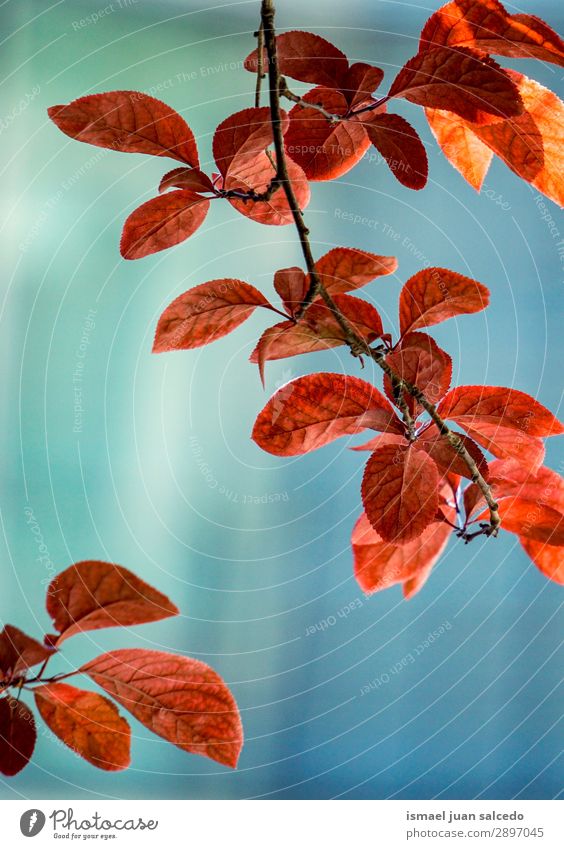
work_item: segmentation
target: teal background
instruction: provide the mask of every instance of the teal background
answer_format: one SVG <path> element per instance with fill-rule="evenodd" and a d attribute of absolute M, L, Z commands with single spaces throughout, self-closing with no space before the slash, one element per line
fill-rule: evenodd
<path fill-rule="evenodd" d="M 122 221 L 138 204 L 152 196 L 167 162 L 119 154 L 70 141 L 47 120 L 46 107 L 92 92 L 133 87 L 159 96 L 183 114 L 196 134 L 204 168 L 211 170 L 212 129 L 228 114 L 250 105 L 255 80 L 240 67 L 257 25 L 258 3 L 133 2 L 8 0 L 0 6 L 2 228 L 0 367 L 2 371 L 0 482 L 2 583 L 0 617 L 40 637 L 50 627 L 43 603 L 46 580 L 76 560 L 97 558 L 120 562 L 171 596 L 182 610 L 182 617 L 125 631 L 100 631 L 71 639 L 52 668 L 61 672 L 111 647 L 141 646 L 190 654 L 212 664 L 229 682 L 242 710 L 246 742 L 237 772 L 176 750 L 133 721 L 133 767 L 119 774 L 101 773 L 61 746 L 42 726 L 33 763 L 0 787 L 4 798 L 514 798 L 554 798 L 562 789 L 561 588 L 542 577 L 510 534 L 466 547 L 454 540 L 423 591 L 407 604 L 397 587 L 365 600 L 353 578 L 348 536 L 360 508 L 359 488 L 364 457 L 349 451 L 345 439 L 303 458 L 278 459 L 259 451 L 248 435 L 266 396 L 247 355 L 269 318 L 257 314 L 234 334 L 204 350 L 156 357 L 149 352 L 157 316 L 172 299 L 192 285 L 230 274 L 270 292 L 274 270 L 301 262 L 293 228 L 262 228 L 216 202 L 201 230 L 188 243 L 138 262 L 122 262 L 117 248 Z M 386 167 L 367 160 L 333 184 L 314 184 L 307 217 L 316 256 L 339 243 L 399 257 L 399 271 L 364 290 L 394 327 L 400 284 L 425 264 L 442 265 L 474 277 L 492 288 L 492 305 L 486 312 L 447 323 L 432 332 L 453 356 L 455 382 L 518 386 L 557 412 L 562 387 L 562 256 L 534 200 L 536 192 L 495 161 L 478 196 L 441 155 L 418 108 L 402 102 L 396 109 L 417 127 L 428 146 L 431 176 L 426 190 L 415 194 L 399 185 Z M 352 58 L 381 65 L 388 81 L 416 49 L 418 32 L 433 7 L 424 2 L 292 2 L 279 3 L 278 26 L 313 30 L 333 41 Z M 359 365 L 339 350 L 268 365 L 267 394 L 289 378 L 315 370 L 358 372 Z M 82 384 L 82 432 L 74 433 L 73 378 L 84 326 L 92 309 Z M 541 63 L 506 62 L 554 89 L 561 88 L 561 69 Z M 562 29 L 562 6 L 547 0 L 526 7 Z M 400 672 L 390 672 L 442 625 L 443 634 Z M 549 464 L 563 470 L 562 442 L 548 446 Z M 342 211 L 377 221 L 372 227 L 341 220 Z M 361 688 L 384 674 L 390 682 L 361 696 Z M 334 618 L 335 623 L 306 637 L 307 629 Z M 96 24 L 79 21 L 110 7 Z M 546 204 L 564 236 L 557 207 Z"/>

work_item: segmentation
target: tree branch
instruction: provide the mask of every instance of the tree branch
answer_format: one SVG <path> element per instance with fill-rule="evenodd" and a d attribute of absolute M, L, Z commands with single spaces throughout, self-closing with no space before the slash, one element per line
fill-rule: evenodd
<path fill-rule="evenodd" d="M 435 407 L 415 385 L 397 375 L 388 364 L 382 351 L 371 348 L 364 338 L 357 334 L 342 314 L 323 285 L 317 272 L 309 240 L 309 232 L 296 198 L 289 178 L 285 155 L 281 116 L 280 97 L 285 87 L 285 82 L 279 72 L 274 22 L 275 16 L 274 0 L 261 0 L 261 24 L 263 28 L 268 65 L 270 107 L 277 166 L 276 180 L 283 188 L 294 219 L 310 280 L 309 290 L 295 318 L 301 318 L 315 298 L 319 295 L 331 311 L 343 331 L 345 340 L 354 356 L 367 355 L 387 374 L 394 386 L 399 387 L 399 395 L 403 400 L 404 407 L 400 406 L 409 434 L 413 425 L 403 394 L 404 389 L 422 406 L 453 449 L 464 461 L 470 473 L 472 481 L 476 483 L 484 496 L 490 512 L 490 523 L 480 532 L 489 536 L 496 536 L 501 523 L 497 505 L 491 490 L 459 436 L 452 432 Z M 407 409 L 408 419 L 404 418 Z"/>

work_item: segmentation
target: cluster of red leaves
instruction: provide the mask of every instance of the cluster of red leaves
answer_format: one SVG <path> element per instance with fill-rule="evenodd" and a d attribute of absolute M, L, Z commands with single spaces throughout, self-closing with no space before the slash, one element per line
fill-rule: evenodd
<path fill-rule="evenodd" d="M 556 202 L 564 204 L 562 145 L 564 133 L 564 106 L 555 94 L 520 74 L 500 67 L 488 54 L 541 60 L 564 66 L 564 43 L 550 27 L 539 19 L 528 15 L 509 15 L 497 0 L 453 0 L 433 14 L 422 30 L 418 53 L 400 69 L 386 95 L 375 94 L 383 79 L 383 70 L 364 63 L 350 65 L 345 55 L 331 43 L 311 33 L 296 31 L 286 32 L 277 37 L 280 71 L 287 76 L 314 86 L 289 113 L 290 124 L 285 136 L 286 154 L 301 166 L 309 180 L 331 180 L 349 171 L 373 144 L 399 181 L 410 189 L 421 189 L 426 183 L 428 169 L 425 149 L 415 130 L 404 118 L 386 111 L 388 102 L 400 97 L 425 108 L 428 123 L 448 159 L 476 189 L 480 189 L 494 153 L 500 157 L 513 171 Z M 245 68 L 256 74 L 259 53 L 255 50 L 246 58 Z"/>
<path fill-rule="evenodd" d="M 130 727 L 113 702 L 104 696 L 43 676 L 46 664 L 65 640 L 79 633 L 115 626 L 126 627 L 161 620 L 179 613 L 175 605 L 165 596 L 123 567 L 99 561 L 85 561 L 72 565 L 53 580 L 47 591 L 47 609 L 57 633 L 46 635 L 43 645 L 13 626 L 6 625 L 0 635 L 0 746 L 0 771 L 9 777 L 19 772 L 31 759 L 36 739 L 36 727 L 33 712 L 19 699 L 22 689 L 32 691 L 39 714 L 54 734 L 76 753 L 98 768 L 109 771 L 126 769 L 130 763 Z M 232 694 L 220 676 L 204 663 L 185 656 L 141 649 L 120 649 L 102 655 L 87 663 L 74 673 L 87 675 L 150 730 L 187 752 L 204 755 L 230 767 L 236 766 L 243 739 L 240 716 Z M 29 671 L 41 663 L 41 671 L 34 677 L 29 677 Z"/>
<path fill-rule="evenodd" d="M 277 391 L 257 417 L 252 438 L 264 450 L 282 457 L 310 452 L 338 438 L 371 429 L 381 433 L 359 448 L 371 451 L 361 487 L 365 512 L 355 527 L 352 540 L 357 578 L 365 591 L 373 591 L 400 581 L 409 596 L 419 588 L 443 549 L 453 528 L 466 537 L 485 518 L 476 484 L 462 491 L 462 480 L 472 477 L 467 465 L 417 401 L 404 390 L 403 397 L 413 424 L 413 435 L 400 411 L 400 401 L 388 376 L 384 376 L 383 393 L 363 379 L 330 373 L 318 373 L 294 379 Z M 485 386 L 451 386 L 452 360 L 423 329 L 455 316 L 482 311 L 490 301 L 486 286 L 445 268 L 427 268 L 415 274 L 404 284 L 399 297 L 399 338 L 395 344 L 383 328 L 382 318 L 372 304 L 346 293 L 396 269 L 396 259 L 347 248 L 333 248 L 314 264 L 320 279 L 356 332 L 369 344 L 381 339 L 387 363 L 399 378 L 417 387 L 436 408 L 442 419 L 451 421 L 463 431 L 455 431 L 485 479 L 491 482 L 500 507 L 503 529 L 519 534 L 526 551 L 548 577 L 564 582 L 561 561 L 564 548 L 552 555 L 552 550 L 564 545 L 564 501 L 561 486 L 548 503 L 539 503 L 540 479 L 560 477 L 541 466 L 544 456 L 543 438 L 564 432 L 561 422 L 533 398 L 512 388 Z M 178 297 L 163 313 L 157 327 L 154 351 L 192 349 L 224 336 L 244 321 L 257 306 L 278 311 L 257 289 L 239 280 L 217 280 L 202 284 Z M 285 312 L 285 320 L 265 330 L 251 356 L 263 377 L 264 362 L 346 344 L 344 333 L 330 309 L 318 297 L 300 319 L 295 317 L 309 287 L 309 277 L 298 267 L 277 271 L 273 282 Z M 473 507 L 462 518 L 461 505 L 471 498 Z M 488 463 L 484 450 L 500 460 L 502 466 Z"/>
<path fill-rule="evenodd" d="M 248 108 L 230 116 L 216 128 L 213 140 L 213 152 L 218 172 L 209 176 L 200 170 L 198 152 L 193 132 L 180 115 L 162 102 L 148 95 L 133 91 L 116 91 L 82 97 L 67 105 L 50 107 L 48 115 L 64 133 L 72 138 L 98 146 L 128 153 L 141 153 L 172 158 L 184 164 L 164 174 L 159 186 L 159 195 L 140 206 L 125 221 L 120 247 L 124 259 L 137 259 L 173 246 L 191 236 L 203 224 L 212 199 L 225 198 L 242 214 L 263 224 L 282 225 L 291 223 L 292 217 L 283 188 L 279 186 L 267 200 L 252 200 L 267 190 L 276 173 L 275 155 L 268 150 L 273 141 L 269 108 Z M 299 166 L 291 162 L 289 174 L 294 192 L 302 208 L 308 204 L 310 194 L 307 179 Z M 284 116 L 283 130 L 288 128 L 288 119 Z"/>

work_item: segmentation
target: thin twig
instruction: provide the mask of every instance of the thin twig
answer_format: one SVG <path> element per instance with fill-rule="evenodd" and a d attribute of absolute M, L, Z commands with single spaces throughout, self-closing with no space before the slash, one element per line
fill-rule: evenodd
<path fill-rule="evenodd" d="M 298 95 L 291 91 L 287 86 L 285 78 L 281 76 L 279 86 L 280 96 L 284 97 L 294 103 L 306 108 L 310 108 L 319 111 L 329 122 L 334 123 L 342 121 L 343 117 L 327 111 L 321 104 L 306 101 Z"/>
<path fill-rule="evenodd" d="M 369 346 L 365 339 L 357 334 L 342 314 L 323 285 L 316 270 L 309 240 L 309 232 L 289 179 L 285 155 L 281 116 L 280 99 L 282 78 L 279 71 L 274 23 L 275 9 L 273 0 L 261 0 L 261 20 L 264 33 L 268 64 L 270 108 L 277 165 L 276 179 L 283 188 L 294 219 L 310 280 L 309 290 L 295 318 L 300 318 L 316 297 L 320 296 L 332 312 L 344 333 L 345 340 L 354 356 L 368 355 L 388 375 L 393 384 L 401 385 L 424 409 L 453 449 L 463 460 L 469 470 L 472 481 L 476 483 L 484 496 L 490 512 L 490 523 L 482 529 L 481 533 L 491 536 L 496 536 L 501 523 L 497 505 L 491 490 L 459 436 L 451 431 L 434 406 L 418 387 L 396 374 L 388 364 L 382 352 Z"/>

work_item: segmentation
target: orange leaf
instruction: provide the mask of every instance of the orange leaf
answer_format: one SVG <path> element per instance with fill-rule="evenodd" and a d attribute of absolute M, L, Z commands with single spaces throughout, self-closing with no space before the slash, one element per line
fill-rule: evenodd
<path fill-rule="evenodd" d="M 21 771 L 28 763 L 34 750 L 36 738 L 36 728 L 34 718 L 32 714 L 25 704 L 9 695 L 0 699 L 0 773 L 11 777 Z"/>
<path fill-rule="evenodd" d="M 471 479 L 472 475 L 465 461 L 450 444 L 446 436 L 441 435 L 437 427 L 433 424 L 421 434 L 416 444 L 428 453 L 435 462 L 441 474 L 450 473 Z M 489 475 L 488 464 L 483 454 L 477 445 L 467 436 L 455 432 L 476 464 L 482 476 L 487 480 Z"/>
<path fill-rule="evenodd" d="M 425 113 L 432 132 L 446 157 L 474 189 L 479 192 L 491 163 L 493 156 L 492 150 L 475 134 L 470 125 L 454 113 L 442 110 L 426 108 Z"/>
<path fill-rule="evenodd" d="M 475 313 L 486 308 L 489 303 L 489 289 L 474 280 L 447 269 L 433 267 L 420 270 L 405 283 L 400 294 L 399 308 L 400 328 L 402 335 L 421 327 L 434 325 L 457 315 Z"/>
<path fill-rule="evenodd" d="M 238 709 L 232 694 L 220 676 L 206 664 L 191 658 L 157 651 L 137 649 L 124 649 L 101 655 L 80 668 L 144 725 L 156 734 L 187 752 L 206 756 L 227 766 L 235 768 L 243 741 L 243 733 Z"/>
<path fill-rule="evenodd" d="M 53 653 L 53 649 L 47 648 L 37 641 L 30 637 L 14 626 L 7 624 L 0 633 L 0 681 L 9 681 L 19 676 L 34 666 L 47 660 Z"/>
<path fill-rule="evenodd" d="M 240 213 L 262 224 L 279 226 L 293 223 L 293 216 L 283 187 L 279 187 L 272 195 L 268 201 L 258 201 L 230 197 L 229 202 Z M 239 170 L 229 178 L 229 190 L 251 191 L 262 193 L 268 188 L 276 172 L 269 156 L 263 151 L 247 162 L 245 169 L 241 160 L 237 160 Z M 291 160 L 287 160 L 287 169 L 293 191 L 300 209 L 304 209 L 308 205 L 310 198 L 310 188 L 306 177 L 300 166 Z M 275 162 L 276 158 L 272 153 L 271 157 Z"/>
<path fill-rule="evenodd" d="M 423 333 L 408 333 L 386 357 L 386 361 L 398 377 L 413 384 L 424 393 L 431 403 L 436 404 L 449 389 L 452 373 L 452 361 L 449 355 L 438 346 L 433 338 Z M 405 389 L 403 395 L 412 416 L 417 417 L 424 409 Z M 384 387 L 387 397 L 395 404 L 397 400 L 394 395 L 391 379 L 385 374 L 384 379 Z"/>
<path fill-rule="evenodd" d="M 161 180 L 159 186 L 159 194 L 171 188 L 177 188 L 184 189 L 195 192 L 214 192 L 213 184 L 209 177 L 203 172 L 196 168 L 192 168 L 178 167 L 166 173 Z"/>
<path fill-rule="evenodd" d="M 389 97 L 401 97 L 422 106 L 449 110 L 468 120 L 480 123 L 491 121 L 491 115 L 499 116 L 504 118 L 520 114 L 522 105 L 516 86 L 508 75 L 494 60 L 466 48 L 448 48 L 438 47 L 418 54 L 408 61 L 396 77 L 389 92 Z"/>
<path fill-rule="evenodd" d="M 354 558 L 354 568 L 355 578 L 364 592 L 371 593 L 383 590 L 397 583 L 403 584 L 404 594 L 408 599 L 419 590 L 448 543 L 452 528 L 444 523 L 433 522 L 423 532 L 421 536 L 404 545 L 397 545 L 384 541 L 370 523 L 365 513 L 362 513 L 354 527 L 351 540 Z"/>
<path fill-rule="evenodd" d="M 73 751 L 98 768 L 108 771 L 115 771 L 127 768 L 130 763 L 130 742 L 131 734 L 129 725 L 125 719 L 121 717 L 115 705 L 106 698 L 98 694 L 79 689 L 64 683 L 52 683 L 36 688 L 34 692 L 36 704 L 42 718 L 54 734 Z"/>
<path fill-rule="evenodd" d="M 435 518 L 437 512 L 439 475 L 436 465 L 426 452 L 412 446 L 406 447 L 389 445 L 377 448 L 368 460 L 363 477 L 361 493 L 365 511 L 371 524 L 385 542 L 406 543 L 420 536 L 427 527 Z"/>
<path fill-rule="evenodd" d="M 197 147 L 192 131 L 180 115 L 161 101 L 143 93 L 134 91 L 113 91 L 79 98 L 66 105 L 53 106 L 48 109 L 49 116 L 61 131 L 72 138 L 98 146 L 120 151 L 172 157 L 193 167 L 199 166 Z"/>
<path fill-rule="evenodd" d="M 560 206 L 564 206 L 564 103 L 552 92 L 535 81 L 513 71 L 506 71 L 519 89 L 525 109 L 519 117 L 485 126 L 472 127 L 473 132 L 505 162 L 510 169 Z"/>
<path fill-rule="evenodd" d="M 462 386 L 452 389 L 439 405 L 438 411 L 443 418 L 452 419 L 464 427 L 467 425 L 478 430 L 480 423 L 498 424 L 533 436 L 549 436 L 564 433 L 564 426 L 543 406 L 528 394 L 510 388 L 486 386 Z"/>
<path fill-rule="evenodd" d="M 153 348 L 154 353 L 200 347 L 226 335 L 243 323 L 257 307 L 270 307 L 269 302 L 256 288 L 240 280 L 226 278 L 206 282 L 187 291 L 174 300 L 161 315 L 157 326 Z"/>
<path fill-rule="evenodd" d="M 416 190 L 422 189 L 427 182 L 428 164 L 425 149 L 416 131 L 405 119 L 398 115 L 389 113 L 380 113 L 364 119 L 363 124 L 370 140 L 386 161 L 390 169 L 399 182 L 409 188 Z"/>
<path fill-rule="evenodd" d="M 202 224 L 209 209 L 209 200 L 191 191 L 185 190 L 176 190 L 151 199 L 136 209 L 126 220 L 121 237 L 120 250 L 123 257 L 130 260 L 141 258 L 180 243 L 193 234 Z"/>
<path fill-rule="evenodd" d="M 544 444 L 541 438 L 532 436 L 524 432 L 517 432 L 513 429 L 482 421 L 474 423 L 471 427 L 464 423 L 460 423 L 471 438 L 499 458 L 506 459 L 515 458 L 522 466 L 531 471 L 536 471 L 543 462 L 545 454 Z"/>
<path fill-rule="evenodd" d="M 359 432 L 368 427 L 381 431 L 402 432 L 402 425 L 384 396 L 374 387 L 360 379 L 332 373 L 319 373 L 301 377 L 289 382 L 275 393 L 257 417 L 251 437 L 264 451 L 280 456 L 291 456 L 312 451 L 342 436 Z"/>
<path fill-rule="evenodd" d="M 520 541 L 525 551 L 540 571 L 548 578 L 560 584 L 564 584 L 564 547 L 560 546 L 551 545 L 524 537 L 520 537 Z"/>
<path fill-rule="evenodd" d="M 286 153 L 292 160 L 300 165 L 308 178 L 313 181 L 332 180 L 348 172 L 362 157 L 368 148 L 370 143 L 362 122 L 354 119 L 331 122 L 314 108 L 297 104 L 290 112 L 290 125 L 284 139 Z M 320 105 L 331 114 L 343 116 L 347 113 L 349 107 L 344 94 L 333 89 L 318 87 L 306 93 L 302 99 L 307 103 Z"/>
<path fill-rule="evenodd" d="M 511 16 L 497 0 L 455 0 L 442 7 L 429 18 L 422 32 L 420 46 L 421 50 L 443 45 L 453 47 L 458 46 L 476 48 L 485 52 L 516 58 L 534 58 L 564 66 L 564 44 L 558 35 L 543 21 L 533 16 L 520 14 Z"/>
<path fill-rule="evenodd" d="M 347 73 L 348 63 L 346 56 L 330 42 L 312 33 L 301 31 L 289 31 L 276 36 L 276 42 L 279 70 L 281 74 L 303 82 L 339 88 Z M 245 60 L 244 67 L 252 73 L 256 73 L 258 66 L 258 50 L 254 50 Z M 268 70 L 268 58 L 265 50 L 264 54 L 263 69 Z"/>
<path fill-rule="evenodd" d="M 78 633 L 107 627 L 136 625 L 160 620 L 179 614 L 178 609 L 167 597 L 150 586 L 124 567 L 102 561 L 82 561 L 71 566 L 55 577 L 47 591 L 47 611 L 53 620 L 54 626 L 59 633 L 58 644 Z"/>
<path fill-rule="evenodd" d="M 359 249 L 337 247 L 332 249 L 315 262 L 315 268 L 325 289 L 333 296 L 363 287 L 377 277 L 393 273 L 398 266 L 396 257 L 376 255 Z"/>

